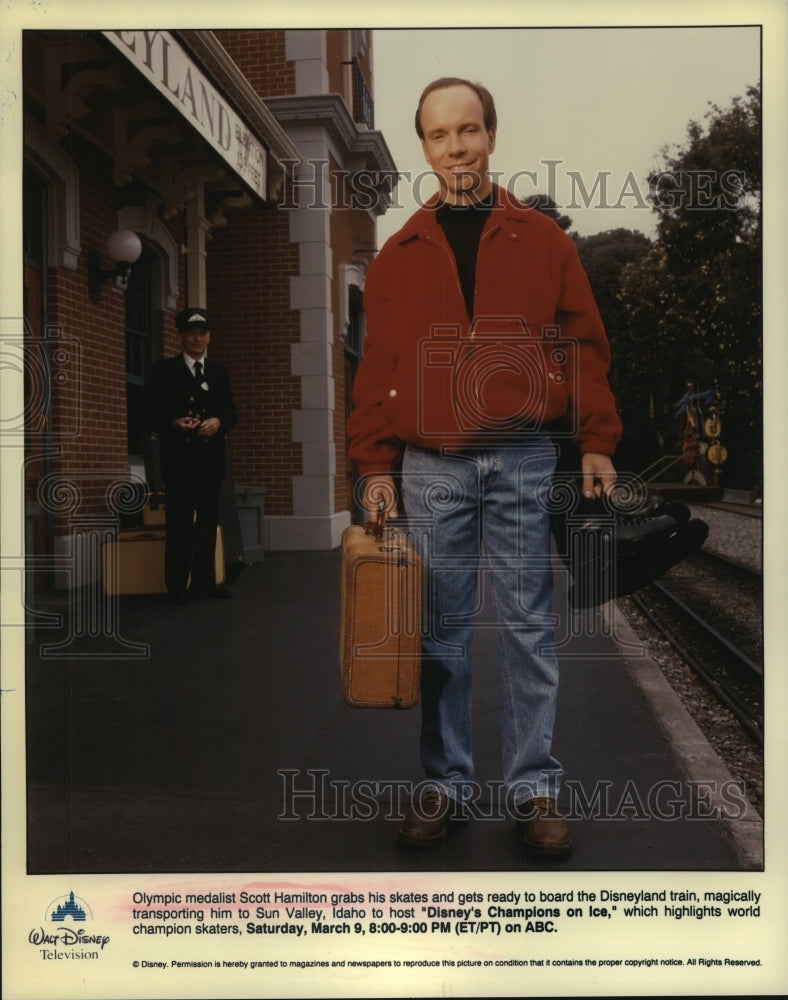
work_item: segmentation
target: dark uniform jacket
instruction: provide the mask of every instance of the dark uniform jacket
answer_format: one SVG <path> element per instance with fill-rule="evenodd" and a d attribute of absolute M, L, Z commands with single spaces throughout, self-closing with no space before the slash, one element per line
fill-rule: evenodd
<path fill-rule="evenodd" d="M 156 362 L 151 370 L 149 385 L 149 399 L 152 428 L 158 434 L 163 478 L 165 483 L 180 482 L 207 475 L 222 478 L 225 472 L 225 437 L 237 423 L 238 417 L 227 372 L 221 363 L 205 358 L 203 377 L 199 382 L 192 374 L 183 357 L 180 355 Z M 211 437 L 199 436 L 196 432 L 184 433 L 172 426 L 175 419 L 190 415 L 201 418 L 218 417 L 221 423 L 221 430 Z"/>

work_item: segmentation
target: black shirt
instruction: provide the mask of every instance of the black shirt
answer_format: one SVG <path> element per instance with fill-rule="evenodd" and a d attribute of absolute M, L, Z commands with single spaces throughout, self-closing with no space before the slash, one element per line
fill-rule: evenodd
<path fill-rule="evenodd" d="M 492 209 L 492 201 L 491 197 L 484 202 L 459 206 L 440 203 L 436 210 L 436 217 L 446 236 L 455 257 L 462 291 L 469 317 L 473 318 L 477 255 L 481 233 Z"/>

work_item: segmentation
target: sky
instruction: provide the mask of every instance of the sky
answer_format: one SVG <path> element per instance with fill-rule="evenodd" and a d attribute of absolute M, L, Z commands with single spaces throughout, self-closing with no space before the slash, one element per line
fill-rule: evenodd
<path fill-rule="evenodd" d="M 429 81 L 445 75 L 479 80 L 493 93 L 498 114 L 498 134 L 490 169 L 501 172 L 500 181 L 520 195 L 550 193 L 572 219 L 572 228 L 584 236 L 621 226 L 652 236 L 656 218 L 647 203 L 647 175 L 662 162 L 661 149 L 684 144 L 690 120 L 703 121 L 711 102 L 723 108 L 760 80 L 761 32 L 759 27 L 568 27 L 548 28 L 377 30 L 373 34 L 375 124 L 382 132 L 398 169 L 412 176 L 400 182 L 393 206 L 378 223 L 379 244 L 400 227 L 415 207 L 435 190 L 412 123 L 421 90 Z"/>

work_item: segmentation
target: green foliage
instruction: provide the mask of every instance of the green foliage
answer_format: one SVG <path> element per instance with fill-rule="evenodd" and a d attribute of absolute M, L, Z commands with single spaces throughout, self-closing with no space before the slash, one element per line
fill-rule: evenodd
<path fill-rule="evenodd" d="M 592 285 L 597 302 L 603 314 L 611 344 L 627 330 L 628 318 L 626 309 L 620 298 L 621 284 L 621 273 L 626 265 L 642 260 L 651 247 L 651 241 L 640 232 L 620 228 L 585 237 L 576 237 L 575 241 L 580 259 Z"/>
<path fill-rule="evenodd" d="M 650 387 L 653 400 L 653 430 L 669 451 L 675 447 L 680 429 L 673 415 L 673 405 L 684 393 L 687 382 L 694 382 L 700 390 L 715 388 L 723 420 L 723 439 L 730 457 L 723 471 L 726 485 L 748 488 L 761 479 L 762 443 L 762 344 L 761 141 L 759 88 L 750 87 L 746 99 L 736 98 L 726 111 L 711 105 L 706 127 L 690 121 L 686 144 L 671 156 L 663 149 L 664 166 L 649 179 L 653 206 L 658 215 L 657 240 L 644 256 L 625 265 L 621 273 L 621 299 L 629 319 L 616 347 L 617 380 Z"/>
<path fill-rule="evenodd" d="M 651 250 L 652 242 L 641 232 L 618 228 L 585 237 L 575 237 L 578 254 L 591 284 L 607 333 L 611 349 L 611 386 L 616 396 L 624 427 L 624 434 L 617 453 L 617 462 L 622 469 L 639 472 L 660 453 L 660 444 L 648 430 L 648 387 L 651 383 L 651 373 L 639 352 L 632 352 L 629 313 L 621 297 L 622 277 L 627 267 L 641 263 Z"/>
<path fill-rule="evenodd" d="M 523 204 L 535 209 L 553 219 L 559 226 L 562 230 L 567 231 L 572 224 L 572 218 L 560 212 L 557 204 L 551 196 L 543 193 L 537 193 L 523 200 Z"/>

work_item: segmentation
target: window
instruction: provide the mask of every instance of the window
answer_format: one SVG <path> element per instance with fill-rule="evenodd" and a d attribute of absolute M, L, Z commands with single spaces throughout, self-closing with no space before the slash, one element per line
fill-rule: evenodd
<path fill-rule="evenodd" d="M 361 354 L 361 346 L 364 330 L 364 318 L 362 293 L 357 286 L 353 285 L 348 289 L 349 303 L 345 345 L 345 351 L 353 357 L 356 368 Z"/>
<path fill-rule="evenodd" d="M 345 329 L 344 354 L 344 415 L 346 420 L 353 408 L 352 397 L 352 388 L 360 360 L 362 342 L 364 334 L 364 318 L 362 292 L 358 285 L 350 285 L 347 290 L 347 317 Z M 352 462 L 346 461 L 346 486 L 348 503 L 353 519 L 357 522 L 364 521 L 365 513 L 358 502 L 357 489 L 357 479 Z M 346 455 L 348 442 L 346 438 Z"/>
<path fill-rule="evenodd" d="M 31 265 L 42 271 L 44 261 L 44 220 L 46 216 L 46 193 L 43 183 L 33 171 L 25 169 L 24 174 L 23 197 L 23 232 L 25 265 Z"/>

